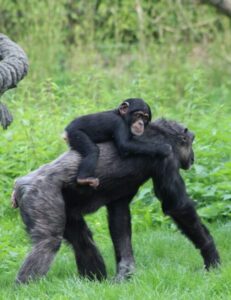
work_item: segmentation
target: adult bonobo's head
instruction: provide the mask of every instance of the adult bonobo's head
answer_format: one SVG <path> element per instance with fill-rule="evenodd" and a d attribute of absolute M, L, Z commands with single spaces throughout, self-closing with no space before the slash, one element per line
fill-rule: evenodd
<path fill-rule="evenodd" d="M 152 116 L 151 111 L 149 106 L 143 99 L 137 98 L 131 98 L 123 101 L 123 103 L 119 106 L 118 111 L 121 116 L 130 127 L 131 131 L 133 135 L 139 136 L 143 134 L 145 128 L 151 120 Z"/>
<path fill-rule="evenodd" d="M 172 148 L 175 155 L 178 159 L 179 163 L 179 167 L 186 170 L 189 169 L 194 162 L 194 153 L 192 148 L 192 144 L 194 140 L 195 136 L 193 132 L 189 131 L 188 128 L 185 127 L 174 121 L 171 121 L 163 119 L 159 119 L 150 125 L 158 128 L 166 138 L 167 141 L 171 143 Z"/>

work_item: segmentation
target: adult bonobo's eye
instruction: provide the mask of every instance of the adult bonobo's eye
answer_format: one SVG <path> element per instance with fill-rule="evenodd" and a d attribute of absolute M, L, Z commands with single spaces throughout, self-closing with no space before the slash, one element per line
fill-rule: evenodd
<path fill-rule="evenodd" d="M 188 141 L 188 140 L 187 136 L 182 135 L 180 138 L 182 146 L 183 145 L 185 145 Z"/>
<path fill-rule="evenodd" d="M 187 137 L 185 136 L 183 136 L 182 139 L 182 141 L 186 142 L 187 141 Z"/>

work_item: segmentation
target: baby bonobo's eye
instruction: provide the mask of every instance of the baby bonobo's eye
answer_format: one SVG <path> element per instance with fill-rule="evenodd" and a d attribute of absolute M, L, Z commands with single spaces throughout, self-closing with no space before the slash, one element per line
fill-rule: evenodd
<path fill-rule="evenodd" d="M 135 118 L 138 119 L 142 118 L 142 114 L 139 112 L 135 112 L 134 115 Z"/>
<path fill-rule="evenodd" d="M 147 123 L 149 122 L 149 115 L 148 114 L 144 114 L 143 117 L 144 122 Z"/>

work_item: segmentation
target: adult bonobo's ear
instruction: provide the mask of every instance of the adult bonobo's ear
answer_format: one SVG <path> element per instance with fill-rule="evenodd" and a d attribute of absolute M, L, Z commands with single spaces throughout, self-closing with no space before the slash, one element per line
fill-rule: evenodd
<path fill-rule="evenodd" d="M 187 133 L 188 132 L 188 128 L 185 128 L 184 131 L 184 133 Z"/>
<path fill-rule="evenodd" d="M 126 115 L 128 111 L 129 107 L 129 103 L 125 101 L 125 102 L 122 103 L 119 107 L 119 111 L 120 115 Z"/>

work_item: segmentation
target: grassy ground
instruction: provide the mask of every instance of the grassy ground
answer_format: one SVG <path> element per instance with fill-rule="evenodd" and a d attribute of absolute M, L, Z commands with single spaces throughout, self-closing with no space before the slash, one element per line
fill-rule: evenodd
<path fill-rule="evenodd" d="M 5 224 L 3 237 L 12 245 L 17 244 L 12 251 L 6 251 L 0 276 L 0 288 L 1 292 L 0 299 L 98 299 L 171 299 L 182 300 L 191 299 L 231 299 L 230 285 L 231 281 L 230 244 L 229 238 L 231 227 L 231 223 L 209 226 L 215 238 L 222 257 L 222 265 L 221 269 L 209 272 L 203 271 L 202 260 L 199 254 L 185 238 L 176 230 L 162 226 L 162 228 L 148 228 L 144 230 L 136 230 L 133 236 L 134 250 L 136 261 L 136 271 L 132 279 L 120 284 L 112 284 L 112 279 L 115 271 L 112 246 L 107 231 L 101 228 L 99 232 L 95 230 L 95 238 L 102 252 L 106 262 L 109 279 L 103 283 L 93 282 L 79 278 L 76 271 L 73 255 L 70 248 L 64 245 L 58 254 L 47 277 L 35 283 L 20 287 L 14 285 L 13 280 L 21 262 L 28 248 L 27 240 L 19 226 L 15 225 L 15 236 L 13 237 Z M 96 216 L 101 219 L 104 213 L 100 212 Z M 90 220 L 91 225 L 95 225 L 95 221 Z"/>

